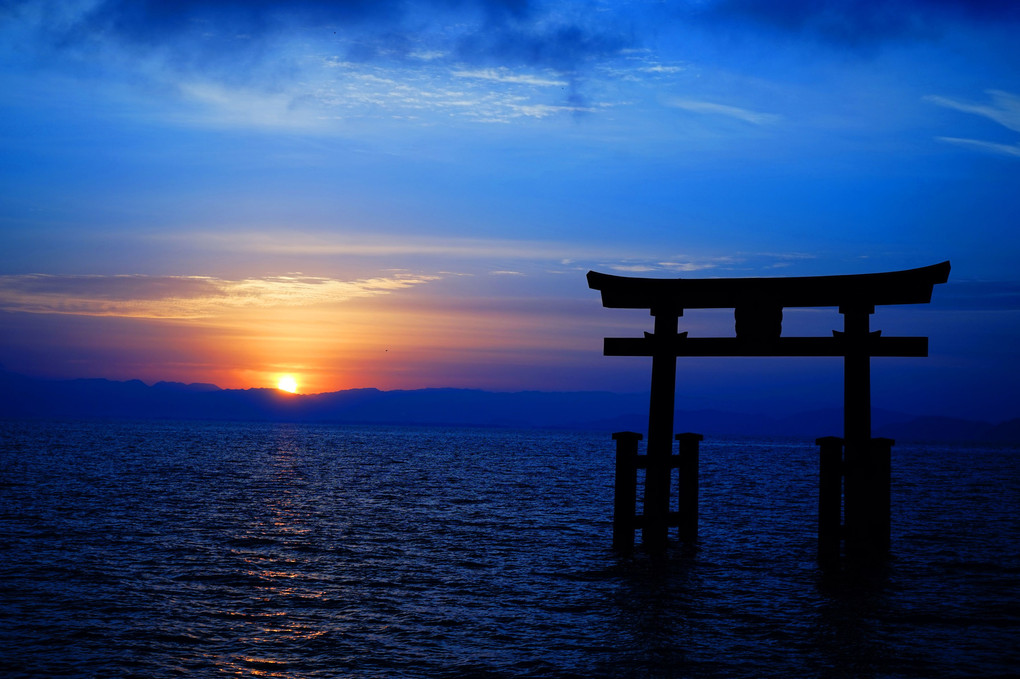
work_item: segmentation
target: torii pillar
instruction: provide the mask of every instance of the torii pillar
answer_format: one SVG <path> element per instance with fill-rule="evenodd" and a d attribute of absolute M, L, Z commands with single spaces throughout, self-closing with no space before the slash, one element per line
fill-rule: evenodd
<path fill-rule="evenodd" d="M 853 307 L 839 307 L 844 319 L 844 330 L 843 337 L 846 343 L 846 351 L 844 357 L 844 402 L 843 499 L 843 537 L 853 552 L 867 539 L 866 503 L 870 500 L 865 496 L 869 490 L 866 485 L 867 470 L 871 455 L 871 399 L 870 356 L 867 347 L 870 331 L 870 316 L 874 311 L 874 307 L 861 305 Z"/>
<path fill-rule="evenodd" d="M 668 523 L 676 381 L 676 355 L 673 349 L 677 335 L 678 320 L 683 311 L 667 307 L 651 309 L 654 319 L 654 332 L 652 336 L 652 360 L 646 470 L 642 540 L 648 549 L 659 550 L 665 546 L 668 533 Z"/>

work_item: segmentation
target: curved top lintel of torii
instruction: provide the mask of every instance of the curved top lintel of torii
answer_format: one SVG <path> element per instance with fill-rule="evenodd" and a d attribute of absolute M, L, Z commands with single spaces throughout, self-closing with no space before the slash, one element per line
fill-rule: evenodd
<path fill-rule="evenodd" d="M 934 265 L 906 270 L 878 273 L 798 277 L 706 278 L 702 279 L 680 278 L 661 279 L 619 276 L 589 271 L 586 277 L 590 288 L 601 291 L 603 307 L 682 311 L 698 308 L 777 307 L 821 307 L 866 308 L 878 305 L 930 303 L 933 285 L 947 282 L 951 263 L 946 261 Z"/>

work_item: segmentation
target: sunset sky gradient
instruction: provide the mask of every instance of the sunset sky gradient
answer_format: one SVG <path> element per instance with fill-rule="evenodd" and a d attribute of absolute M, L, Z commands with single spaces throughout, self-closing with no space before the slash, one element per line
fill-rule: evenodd
<path fill-rule="evenodd" d="M 602 338 L 652 330 L 647 313 L 605 310 L 583 279 L 586 271 L 669 277 L 807 275 L 897 270 L 952 260 L 953 272 L 928 308 L 879 309 L 872 326 L 888 334 L 930 335 L 930 358 L 874 360 L 875 406 L 914 412 L 1001 419 L 1020 416 L 1020 266 L 1020 5 L 1013 2 L 864 2 L 420 0 L 299 1 L 9 0 L 0 6 L 0 362 L 9 371 L 47 378 L 96 377 L 214 383 L 227 388 L 268 387 L 292 373 L 305 393 L 361 387 L 644 391 L 648 386 L 647 359 L 601 357 Z M 682 359 L 678 407 L 779 411 L 840 404 L 842 367 L 836 359 Z M 788 313 L 785 333 L 827 334 L 842 323 L 834 309 Z M 692 311 L 680 324 L 693 334 L 733 334 L 731 313 Z"/>

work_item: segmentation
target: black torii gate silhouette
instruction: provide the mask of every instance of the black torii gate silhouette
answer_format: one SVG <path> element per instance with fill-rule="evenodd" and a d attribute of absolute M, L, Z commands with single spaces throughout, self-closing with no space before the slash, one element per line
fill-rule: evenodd
<path fill-rule="evenodd" d="M 680 540 L 691 541 L 697 537 L 698 434 L 677 434 L 680 455 L 672 455 L 677 357 L 794 356 L 844 358 L 844 437 L 820 437 L 819 557 L 826 561 L 839 556 L 842 537 L 848 554 L 872 553 L 889 549 L 889 457 L 892 440 L 871 438 L 870 357 L 925 357 L 928 353 L 927 337 L 885 337 L 868 326 L 876 305 L 930 303 L 933 286 L 948 281 L 949 261 L 910 270 L 870 274 L 775 278 L 662 279 L 615 276 L 591 271 L 586 276 L 590 288 L 600 291 L 604 308 L 649 309 L 654 319 L 654 331 L 639 338 L 604 338 L 605 356 L 651 356 L 652 364 L 647 455 L 636 454 L 640 434 L 622 431 L 612 436 L 617 442 L 616 496 L 614 506 L 614 548 L 632 550 L 635 529 L 641 528 L 644 548 L 655 551 L 666 547 L 669 527 L 678 527 Z M 837 307 L 844 318 L 844 328 L 828 337 L 782 337 L 783 309 L 787 307 Z M 678 330 L 678 321 L 685 309 L 734 308 L 736 337 L 696 338 Z M 636 469 L 646 468 L 643 514 L 635 515 Z M 670 477 L 672 468 L 679 468 L 678 512 L 670 512 Z"/>

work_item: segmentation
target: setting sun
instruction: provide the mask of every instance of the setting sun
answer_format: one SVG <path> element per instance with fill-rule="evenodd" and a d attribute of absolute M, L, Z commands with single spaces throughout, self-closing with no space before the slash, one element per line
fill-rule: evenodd
<path fill-rule="evenodd" d="M 292 393 L 297 393 L 298 385 L 296 379 L 290 375 L 285 375 L 280 378 L 277 384 L 277 388 L 280 390 Z"/>

